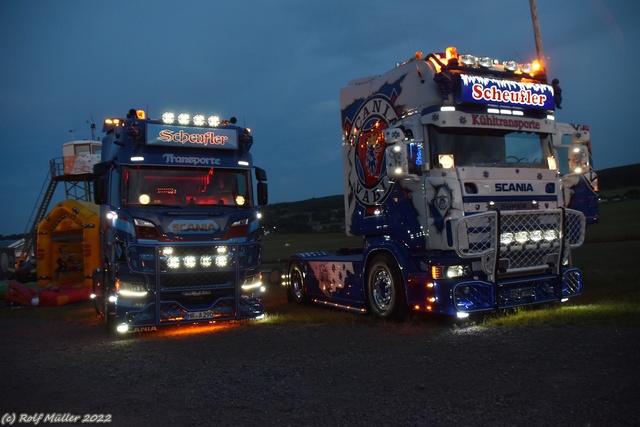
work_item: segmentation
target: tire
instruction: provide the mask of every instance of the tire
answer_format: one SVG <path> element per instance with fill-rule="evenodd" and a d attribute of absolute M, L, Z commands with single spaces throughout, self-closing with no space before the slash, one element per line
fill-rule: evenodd
<path fill-rule="evenodd" d="M 289 268 L 288 279 L 287 294 L 288 300 L 300 304 L 306 304 L 309 302 L 309 298 L 306 292 L 306 286 L 304 282 L 304 275 L 301 264 L 298 262 L 293 262 Z"/>
<path fill-rule="evenodd" d="M 387 254 L 381 254 L 374 257 L 367 271 L 366 280 L 366 286 L 368 303 L 370 312 L 378 317 L 386 319 L 404 320 L 407 312 L 406 305 L 406 301 L 403 277 L 395 259 L 391 256 Z"/>

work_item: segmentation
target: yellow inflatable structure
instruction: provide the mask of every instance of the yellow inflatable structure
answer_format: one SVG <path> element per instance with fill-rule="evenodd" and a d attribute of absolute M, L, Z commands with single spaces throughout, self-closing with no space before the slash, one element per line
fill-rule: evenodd
<path fill-rule="evenodd" d="M 94 268 L 98 268 L 100 264 L 99 217 L 99 206 L 91 202 L 72 200 L 64 200 L 56 205 L 46 217 L 39 223 L 38 228 L 36 258 L 36 265 L 38 284 L 39 288 L 55 289 L 59 294 L 58 301 L 51 301 L 50 305 L 60 305 L 73 300 L 89 298 L 93 284 L 92 276 Z"/>

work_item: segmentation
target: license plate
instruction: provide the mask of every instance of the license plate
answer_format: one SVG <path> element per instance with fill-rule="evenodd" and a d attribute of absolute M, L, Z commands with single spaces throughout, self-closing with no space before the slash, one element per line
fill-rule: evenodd
<path fill-rule="evenodd" d="M 535 295 L 535 293 L 532 287 L 527 287 L 523 288 L 511 289 L 511 298 L 514 299 L 519 299 L 536 296 Z"/>
<path fill-rule="evenodd" d="M 200 311 L 198 312 L 191 312 L 187 313 L 185 317 L 186 317 L 187 320 L 196 320 L 209 319 L 214 317 L 214 315 L 212 311 Z"/>

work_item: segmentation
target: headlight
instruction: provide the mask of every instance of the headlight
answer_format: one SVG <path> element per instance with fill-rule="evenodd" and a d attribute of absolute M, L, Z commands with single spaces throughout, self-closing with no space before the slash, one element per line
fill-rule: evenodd
<path fill-rule="evenodd" d="M 451 265 L 453 266 L 448 266 L 446 270 L 446 277 L 449 278 L 454 278 L 466 276 L 468 274 L 469 270 L 468 266 L 462 265 Z"/>
<path fill-rule="evenodd" d="M 143 297 L 147 295 L 147 289 L 145 284 L 140 282 L 133 282 L 123 281 L 119 279 L 116 282 L 116 292 L 122 296 L 133 297 Z"/>
<path fill-rule="evenodd" d="M 431 274 L 433 279 L 446 279 L 457 278 L 471 275 L 469 265 L 451 265 L 449 266 L 431 266 Z"/>

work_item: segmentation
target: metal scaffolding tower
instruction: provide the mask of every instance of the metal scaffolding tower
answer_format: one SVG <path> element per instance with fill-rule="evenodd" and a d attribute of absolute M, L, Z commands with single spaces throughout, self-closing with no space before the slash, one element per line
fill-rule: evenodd
<path fill-rule="evenodd" d="M 64 184 L 66 199 L 89 201 L 93 200 L 92 174 L 81 174 L 65 175 L 64 170 L 63 157 L 51 159 L 49 170 L 41 188 L 40 192 L 25 229 L 25 242 L 20 256 L 20 260 L 24 260 L 30 257 L 35 251 L 35 246 L 37 238 L 37 231 L 39 223 L 44 219 L 56 190 L 58 183 L 63 182 Z"/>

